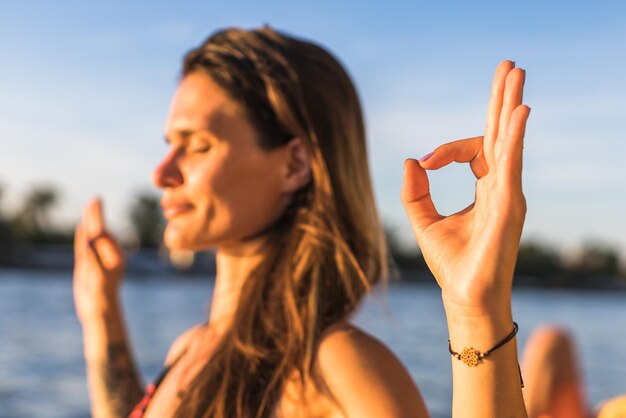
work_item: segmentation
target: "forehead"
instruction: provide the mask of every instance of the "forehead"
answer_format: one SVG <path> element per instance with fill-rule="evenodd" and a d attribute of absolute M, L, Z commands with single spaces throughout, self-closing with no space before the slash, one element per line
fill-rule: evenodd
<path fill-rule="evenodd" d="M 169 114 L 166 123 L 165 132 L 169 134 L 184 131 L 207 130 L 218 133 L 244 118 L 243 113 L 237 103 L 233 100 L 207 75 L 200 73 L 193 73 L 186 76 L 181 82 L 173 98 Z"/>

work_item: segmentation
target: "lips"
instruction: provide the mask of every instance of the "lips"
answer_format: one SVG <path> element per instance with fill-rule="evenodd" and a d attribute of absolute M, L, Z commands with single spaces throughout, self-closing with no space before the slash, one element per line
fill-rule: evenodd
<path fill-rule="evenodd" d="M 166 219 L 170 219 L 185 213 L 193 209 L 193 205 L 189 203 L 164 202 L 163 202 L 162 204 L 163 214 Z"/>

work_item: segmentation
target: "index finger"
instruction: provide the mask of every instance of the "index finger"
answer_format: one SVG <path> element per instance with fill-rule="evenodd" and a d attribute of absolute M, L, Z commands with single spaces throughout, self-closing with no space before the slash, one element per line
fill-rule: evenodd
<path fill-rule="evenodd" d="M 483 136 L 470 138 L 453 141 L 442 145 L 437 148 L 426 158 L 422 158 L 419 162 L 424 169 L 431 170 L 435 170 L 443 167 L 453 162 L 462 163 L 470 163 L 470 166 L 476 178 L 480 178 L 488 173 L 488 168 L 485 160 L 483 148 Z"/>

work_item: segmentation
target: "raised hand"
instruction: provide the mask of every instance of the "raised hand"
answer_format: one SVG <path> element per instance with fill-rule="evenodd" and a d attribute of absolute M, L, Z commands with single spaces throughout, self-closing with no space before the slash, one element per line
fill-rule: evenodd
<path fill-rule="evenodd" d="M 427 263 L 442 290 L 443 301 L 447 314 L 468 317 L 503 314 L 510 317 L 510 298 L 513 275 L 526 209 L 521 181 L 523 137 L 530 108 L 521 104 L 525 73 L 509 61 L 504 61 L 496 68 L 488 110 L 484 138 L 480 137 L 457 141 L 443 145 L 421 160 L 409 159 L 405 161 L 405 171 L 401 197 L 415 236 Z M 431 198 L 426 170 L 438 169 L 454 161 L 470 163 L 473 172 L 477 178 L 474 203 L 458 213 L 445 217 L 437 212 Z"/>
<path fill-rule="evenodd" d="M 91 401 L 91 413 L 94 418 L 126 417 L 143 395 L 141 384 L 129 344 L 119 296 L 119 290 L 124 270 L 124 261 L 123 252 L 110 233 L 106 230 L 100 199 L 94 199 L 86 205 L 83 217 L 75 232 L 75 262 L 73 287 L 76 311 L 83 329 L 84 353 L 87 365 L 87 377 Z"/>
<path fill-rule="evenodd" d="M 82 323 L 101 316 L 117 298 L 124 270 L 124 259 L 123 252 L 113 237 L 106 229 L 102 209 L 102 202 L 98 199 L 94 199 L 87 204 L 83 217 L 76 229 L 74 245 L 75 251 L 75 260 L 73 286 L 75 305 L 78 317 Z"/>

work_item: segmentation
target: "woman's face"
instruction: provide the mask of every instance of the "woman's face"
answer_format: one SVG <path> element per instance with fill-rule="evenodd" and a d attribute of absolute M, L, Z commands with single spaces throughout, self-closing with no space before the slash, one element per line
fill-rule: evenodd
<path fill-rule="evenodd" d="M 289 203 L 290 193 L 284 182 L 289 157 L 286 146 L 269 151 L 262 150 L 257 144 L 256 132 L 236 103 L 206 75 L 194 72 L 183 79 L 174 97 L 166 126 L 166 138 L 169 145 L 168 153 L 152 174 L 154 183 L 163 190 L 162 205 L 167 224 L 164 236 L 165 245 L 171 249 L 182 249 L 227 248 L 254 241 L 280 216 Z"/>

